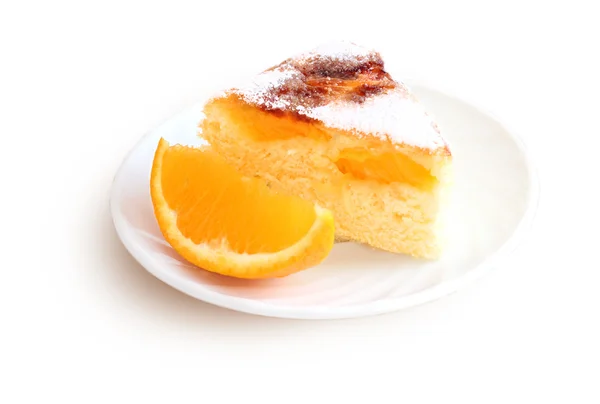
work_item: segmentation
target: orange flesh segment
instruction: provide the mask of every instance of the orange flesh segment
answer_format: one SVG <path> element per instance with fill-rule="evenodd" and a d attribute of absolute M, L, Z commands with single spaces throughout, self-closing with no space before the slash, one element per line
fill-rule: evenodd
<path fill-rule="evenodd" d="M 177 225 L 183 235 L 197 244 L 207 243 L 211 245 L 220 246 L 222 241 L 226 239 L 229 249 L 235 252 L 252 254 L 276 252 L 293 245 L 307 234 L 316 219 L 314 205 L 299 198 L 277 194 L 270 190 L 262 180 L 242 177 L 238 172 L 227 164 L 219 155 L 207 148 L 192 148 L 176 145 L 167 149 L 163 157 L 162 176 L 162 184 L 163 194 L 169 207 L 177 214 Z"/>

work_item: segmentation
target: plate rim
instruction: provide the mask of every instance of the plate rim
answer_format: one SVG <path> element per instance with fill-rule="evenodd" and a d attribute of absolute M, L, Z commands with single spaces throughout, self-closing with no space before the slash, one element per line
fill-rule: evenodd
<path fill-rule="evenodd" d="M 411 87 L 419 87 L 454 99 L 475 109 L 502 127 L 524 156 L 524 163 L 528 173 L 529 187 L 525 211 L 509 238 L 493 253 L 488 256 L 478 265 L 463 275 L 410 295 L 353 305 L 332 307 L 275 305 L 252 299 L 227 295 L 205 288 L 197 289 L 201 284 L 184 280 L 162 269 L 144 250 L 130 240 L 127 234 L 130 230 L 124 217 L 118 208 L 118 185 L 124 173 L 124 168 L 140 145 L 157 130 L 175 117 L 183 114 L 193 108 L 197 103 L 188 106 L 145 133 L 133 146 L 124 157 L 119 166 L 111 184 L 109 203 L 114 226 L 121 243 L 143 268 L 157 278 L 171 287 L 200 301 L 227 309 L 254 315 L 289 319 L 324 320 L 358 318 L 398 311 L 440 299 L 472 284 L 494 268 L 501 266 L 501 261 L 507 259 L 522 243 L 530 233 L 538 211 L 541 189 L 538 170 L 528 146 L 520 133 L 478 102 L 472 100 L 467 97 L 420 79 L 403 80 Z"/>

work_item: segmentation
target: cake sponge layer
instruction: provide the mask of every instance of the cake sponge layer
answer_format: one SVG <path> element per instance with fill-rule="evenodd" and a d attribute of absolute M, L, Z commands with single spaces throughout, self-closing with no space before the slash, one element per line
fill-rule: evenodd
<path fill-rule="evenodd" d="M 245 175 L 262 177 L 274 190 L 299 196 L 314 202 L 332 211 L 336 222 L 336 238 L 360 242 L 383 250 L 430 259 L 438 258 L 442 249 L 439 224 L 441 198 L 447 184 L 451 157 L 408 146 L 389 143 L 372 137 L 362 137 L 354 132 L 326 127 L 320 122 L 276 111 L 266 111 L 249 104 L 234 95 L 211 100 L 205 107 L 205 118 L 201 124 L 202 135 L 218 153 Z"/>

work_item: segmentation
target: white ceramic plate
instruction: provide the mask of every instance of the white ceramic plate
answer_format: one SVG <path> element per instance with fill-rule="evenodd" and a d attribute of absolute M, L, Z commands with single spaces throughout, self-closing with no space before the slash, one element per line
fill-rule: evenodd
<path fill-rule="evenodd" d="M 205 271 L 188 264 L 164 241 L 154 218 L 149 191 L 149 177 L 154 151 L 161 136 L 173 143 L 200 144 L 196 127 L 201 116 L 202 102 L 175 116 L 144 137 L 125 159 L 114 181 L 111 197 L 111 210 L 117 231 L 126 248 L 149 272 L 176 289 L 206 302 L 239 311 L 275 317 L 317 319 L 349 318 L 390 312 L 434 300 L 455 291 L 481 275 L 514 247 L 530 224 L 538 199 L 538 184 L 534 169 L 520 139 L 487 114 L 460 100 L 423 86 L 412 84 L 414 92 L 437 120 L 453 151 L 456 177 L 449 226 L 450 242 L 441 260 L 434 262 L 424 262 L 351 243 L 336 244 L 329 256 L 321 265 L 282 279 L 254 281 L 232 279 Z"/>

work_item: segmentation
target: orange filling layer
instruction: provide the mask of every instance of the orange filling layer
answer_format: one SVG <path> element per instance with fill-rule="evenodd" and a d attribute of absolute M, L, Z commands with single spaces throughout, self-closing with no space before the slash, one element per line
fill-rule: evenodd
<path fill-rule="evenodd" d="M 435 179 L 428 170 L 405 155 L 397 152 L 386 152 L 379 154 L 375 154 L 365 149 L 344 149 L 334 162 L 341 172 L 362 180 L 373 180 L 388 184 L 396 182 L 404 182 L 418 187 L 427 188 L 435 183 Z M 287 140 L 300 137 L 329 141 L 332 137 L 325 127 L 307 120 L 298 119 L 298 117 L 276 112 L 267 112 L 231 96 L 219 102 L 227 103 L 227 109 L 236 118 L 230 120 L 237 123 L 237 131 L 255 141 L 266 141 Z"/>
<path fill-rule="evenodd" d="M 387 184 L 398 182 L 407 183 L 417 187 L 429 187 L 434 183 L 435 179 L 428 170 L 405 155 L 397 152 L 387 152 L 375 155 L 367 150 L 361 149 L 346 149 L 341 152 L 335 163 L 342 173 L 351 175 L 355 178 L 365 180 L 373 180 Z"/>
<path fill-rule="evenodd" d="M 307 119 L 303 121 L 296 116 L 288 113 L 272 111 L 268 112 L 246 103 L 233 96 L 231 96 L 220 102 L 227 102 L 227 108 L 235 119 L 230 120 L 237 123 L 239 131 L 255 141 L 268 141 L 292 139 L 298 137 L 312 138 L 325 141 L 330 140 L 330 136 L 323 128 Z"/>

